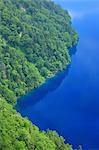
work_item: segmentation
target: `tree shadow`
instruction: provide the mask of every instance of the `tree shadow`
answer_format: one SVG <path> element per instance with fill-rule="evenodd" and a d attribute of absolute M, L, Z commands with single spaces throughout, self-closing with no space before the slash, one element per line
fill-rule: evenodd
<path fill-rule="evenodd" d="M 67 75 L 68 77 L 69 68 L 70 70 L 71 65 L 68 65 L 68 67 L 64 69 L 64 70 L 57 73 L 54 77 L 47 79 L 47 81 L 39 87 L 35 89 L 34 89 L 26 95 L 18 99 L 17 103 L 16 108 L 17 111 L 22 112 L 20 111 L 34 105 L 40 101 L 43 100 L 44 97 L 47 96 L 48 93 L 56 91 L 60 86 L 66 77 Z M 76 50 L 76 47 L 74 47 L 74 49 L 73 47 L 71 51 L 70 49 L 70 54 L 71 56 L 75 54 Z"/>

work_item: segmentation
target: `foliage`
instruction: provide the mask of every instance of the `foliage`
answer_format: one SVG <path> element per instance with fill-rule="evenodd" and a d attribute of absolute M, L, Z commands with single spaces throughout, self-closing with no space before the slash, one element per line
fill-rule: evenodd
<path fill-rule="evenodd" d="M 1 0 L 0 3 L 0 71 L 0 88 L 2 89 L 0 92 L 6 99 L 9 102 L 13 104 L 16 102 L 16 98 L 24 94 L 34 88 L 38 87 L 42 83 L 43 83 L 46 78 L 53 76 L 56 72 L 65 68 L 70 62 L 69 50 L 73 45 L 77 44 L 77 40 L 78 38 L 77 34 L 74 30 L 71 23 L 71 19 L 67 11 L 62 9 L 51 1 L 41 0 L 15 0 L 17 1 L 10 0 L 4 1 L 6 0 Z M 9 90 L 12 96 L 13 95 L 11 99 L 8 93 Z M 4 87 L 6 88 L 1 88 Z"/>
<path fill-rule="evenodd" d="M 71 48 L 77 44 L 78 39 L 78 35 L 74 30 L 71 23 L 71 18 L 66 10 L 61 9 L 61 7 L 55 4 L 50 0 L 0 0 L 0 149 L 3 150 L 72 150 L 72 147 L 69 145 L 64 143 L 64 139 L 55 132 L 50 131 L 44 132 L 39 131 L 39 129 L 29 121 L 26 119 L 21 117 L 13 108 L 16 102 L 17 98 L 23 95 L 30 90 L 39 86 L 49 77 L 53 76 L 56 72 L 61 70 L 65 68 L 71 61 L 69 52 Z"/>
<path fill-rule="evenodd" d="M 60 138 L 56 132 L 48 131 L 48 133 L 39 131 L 38 126 L 37 128 L 34 124 L 33 126 L 32 123 L 26 119 L 21 117 L 20 114 L 19 114 L 13 109 L 11 105 L 6 102 L 3 98 L 0 98 L 0 149 L 3 150 L 72 150 L 72 147 L 69 145 L 64 143 L 64 141 L 61 136 Z"/>

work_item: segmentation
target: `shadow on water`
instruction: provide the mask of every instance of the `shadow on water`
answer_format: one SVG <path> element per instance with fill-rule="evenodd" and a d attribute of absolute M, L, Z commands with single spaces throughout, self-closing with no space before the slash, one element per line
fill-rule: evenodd
<path fill-rule="evenodd" d="M 22 112 L 20 111 L 34 105 L 40 101 L 43 100 L 44 97 L 48 95 L 48 93 L 52 92 L 58 89 L 65 78 L 67 76 L 68 76 L 69 69 L 71 66 L 72 65 L 68 65 L 68 67 L 62 71 L 58 72 L 54 77 L 50 78 L 43 84 L 39 87 L 35 89 L 34 89 L 26 95 L 18 99 L 17 103 L 16 108 L 17 111 Z M 73 47 L 70 51 L 70 56 L 74 55 L 76 52 L 76 47 Z"/>
<path fill-rule="evenodd" d="M 19 111 L 24 108 L 25 109 L 32 105 L 32 106 L 39 102 L 39 101 L 43 100 L 44 97 L 49 93 L 54 91 L 58 89 L 58 88 L 61 84 L 65 78 L 68 74 L 68 73 L 70 66 L 70 64 L 66 69 L 58 73 L 53 77 L 48 79 L 44 84 L 34 90 L 33 90 L 26 95 L 18 99 L 18 100 L 17 104 L 16 109 Z"/>

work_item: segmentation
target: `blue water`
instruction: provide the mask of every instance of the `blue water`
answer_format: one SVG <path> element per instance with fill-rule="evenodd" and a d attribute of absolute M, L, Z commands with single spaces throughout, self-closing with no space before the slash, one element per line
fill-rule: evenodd
<path fill-rule="evenodd" d="M 79 144 L 83 145 L 83 148 L 88 150 L 92 149 L 93 150 L 99 150 L 99 18 L 99 2 L 94 0 L 86 1 L 76 1 L 54 0 L 59 4 L 65 9 L 68 9 L 72 17 L 73 24 L 79 34 L 79 43 L 77 48 L 77 52 L 72 57 L 72 61 L 69 69 L 57 74 L 54 78 L 49 79 L 46 83 L 36 90 L 31 92 L 27 95 L 21 98 L 18 102 L 17 109 L 23 116 L 27 116 L 32 122 L 40 127 L 40 129 L 46 130 L 47 128 L 58 131 L 59 134 L 63 136 L 66 140 L 66 142 L 72 143 L 74 147 L 78 146 Z"/>

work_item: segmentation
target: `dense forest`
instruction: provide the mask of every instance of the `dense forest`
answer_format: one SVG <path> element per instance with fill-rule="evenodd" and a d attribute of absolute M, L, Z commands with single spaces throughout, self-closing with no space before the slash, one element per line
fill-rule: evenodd
<path fill-rule="evenodd" d="M 12 107 L 12 106 L 7 103 L 3 98 L 0 98 L 0 150 L 72 150 L 72 147 L 69 145 L 64 144 L 64 140 L 63 138 L 58 136 L 58 135 L 55 131 L 53 132 L 48 130 L 47 132 L 39 131 L 38 127 L 35 126 L 30 122 L 26 119 L 22 118 Z"/>
<path fill-rule="evenodd" d="M 44 82 L 48 78 L 52 76 L 57 72 L 67 67 L 71 60 L 69 51 L 72 47 L 76 45 L 78 40 L 78 36 L 72 26 L 71 19 L 67 11 L 62 9 L 52 1 L 44 0 L 0 0 L 0 98 L 1 96 L 0 103 L 0 150 L 11 150 L 17 149 L 23 150 L 27 149 L 44 150 L 72 150 L 71 146 L 65 144 L 63 138 L 58 136 L 56 132 L 49 131 L 45 132 L 40 132 L 38 128 L 30 123 L 27 119 L 23 119 L 13 108 L 16 103 L 18 98 L 26 93 L 32 89 L 37 87 Z"/>

